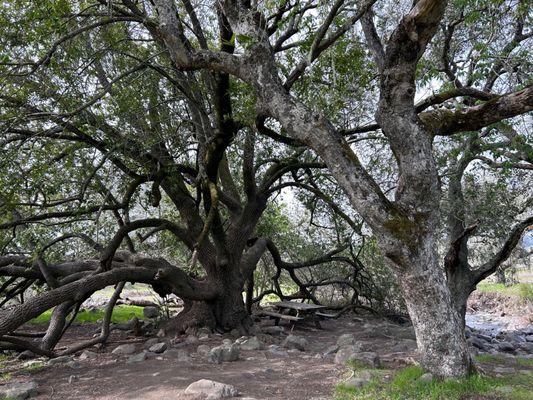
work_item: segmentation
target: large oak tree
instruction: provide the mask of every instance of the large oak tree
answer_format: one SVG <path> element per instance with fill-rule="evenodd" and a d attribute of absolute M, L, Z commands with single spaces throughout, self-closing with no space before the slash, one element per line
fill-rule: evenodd
<path fill-rule="evenodd" d="M 253 131 L 290 146 L 308 146 L 322 159 L 353 207 L 372 231 L 384 256 L 396 275 L 415 328 L 423 366 L 439 377 L 464 376 L 474 370 L 463 332 L 465 301 L 477 282 L 495 270 L 509 255 L 531 217 L 513 227 L 502 248 L 486 263 L 476 269 L 469 264 L 467 240 L 475 230 L 461 218 L 461 176 L 472 160 L 482 160 L 496 167 L 500 161 L 486 156 L 486 146 L 492 141 L 484 136 L 465 141 L 472 151 L 457 161 L 448 189 L 453 208 L 449 220 L 449 250 L 445 259 L 439 255 L 438 247 L 442 181 L 435 156 L 440 139 L 466 135 L 528 112 L 533 108 L 533 89 L 516 53 L 531 35 L 526 23 L 529 14 L 524 2 L 480 2 L 473 5 L 460 1 L 420 0 L 391 9 L 396 2 L 353 2 L 341 0 L 329 2 L 257 2 L 230 0 L 203 3 L 184 0 L 81 2 L 77 17 L 88 16 L 86 23 L 65 33 L 40 49 L 38 45 L 21 51 L 16 45 L 5 64 L 13 77 L 31 77 L 52 63 L 59 47 L 86 32 L 105 26 L 126 26 L 136 33 L 135 41 L 151 41 L 161 48 L 156 60 L 168 58 L 172 67 L 168 79 L 186 90 L 188 100 L 195 102 L 199 77 L 214 95 L 215 134 L 199 133 L 207 137 L 195 175 L 205 208 L 205 221 L 190 211 L 195 200 L 182 196 L 186 171 L 178 165 L 169 170 L 165 160 L 172 157 L 162 149 L 156 149 L 149 176 L 155 177 L 153 193 L 161 186 L 181 212 L 194 239 L 187 245 L 206 266 L 215 252 L 212 274 L 224 281 L 223 266 L 242 262 L 246 239 L 253 228 L 246 213 L 249 209 L 265 207 L 249 177 L 250 167 L 242 171 L 247 202 L 235 224 L 230 246 L 218 246 L 214 253 L 205 237 L 205 226 L 209 227 L 214 247 L 227 240 L 215 205 L 223 200 L 216 186 L 225 148 L 234 139 L 237 128 L 226 93 L 232 85 L 244 85 L 254 106 L 246 111 Z M 324 82 L 306 81 L 306 74 L 332 54 L 333 60 L 353 44 L 373 56 L 372 65 L 358 69 L 360 58 L 344 59 L 340 75 L 334 71 L 323 76 L 321 81 L 351 79 L 342 94 L 344 107 L 318 109 L 313 106 L 315 89 Z M 393 189 L 383 186 L 351 138 L 361 133 L 378 131 L 393 156 L 395 180 Z M 86 122 L 86 106 L 67 112 L 55 112 L 47 135 L 62 135 L 81 114 Z M 480 27 L 474 22 L 507 17 L 512 30 L 494 28 L 485 47 L 471 33 Z M 174 284 L 194 300 L 204 300 L 207 292 L 215 299 L 218 291 L 206 287 L 196 291 L 198 283 L 184 277 Z M 516 164 L 530 163 L 530 151 L 511 140 L 504 143 Z M 355 126 L 357 110 L 370 104 L 376 120 L 364 126 Z M 368 82 L 370 74 L 375 82 L 375 96 L 361 97 L 356 84 Z M 439 92 L 416 103 L 417 87 L 436 85 Z M 115 249 L 112 245 L 103 252 L 99 268 L 108 267 Z M 129 268 L 116 268 L 98 275 L 107 279 Z M 144 65 L 158 69 L 159 65 L 142 59 L 127 75 Z M 266 239 L 253 242 L 259 252 L 268 246 Z M 201 110 L 192 118 L 196 126 L 205 120 Z M 218 318 L 241 319 L 238 313 L 228 317 L 223 307 Z M 386 18 L 379 13 L 375 3 L 385 5 Z M 104 85 L 104 95 L 111 91 L 113 80 Z M 42 98 L 54 99 L 53 87 L 50 93 L 43 92 Z M 224 301 L 229 304 L 243 301 L 234 297 Z M 43 111 L 38 109 L 31 112 L 41 118 Z M 66 290 L 56 290 L 53 296 L 61 296 Z M 127 223 L 120 235 L 128 233 Z M 189 202 L 187 212 L 180 210 Z M 43 55 L 31 56 L 33 50 Z"/>

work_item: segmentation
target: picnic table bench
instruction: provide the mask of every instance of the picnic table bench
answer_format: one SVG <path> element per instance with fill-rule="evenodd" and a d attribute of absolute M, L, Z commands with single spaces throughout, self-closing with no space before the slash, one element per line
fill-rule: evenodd
<path fill-rule="evenodd" d="M 275 319 L 275 324 L 278 325 L 281 319 L 290 321 L 293 328 L 296 322 L 305 321 L 312 321 L 317 327 L 321 329 L 321 326 L 319 320 L 318 310 L 322 310 L 326 308 L 325 306 L 287 301 L 283 301 L 279 302 L 271 302 L 270 305 L 274 306 L 277 311 L 262 311 L 262 314 Z"/>

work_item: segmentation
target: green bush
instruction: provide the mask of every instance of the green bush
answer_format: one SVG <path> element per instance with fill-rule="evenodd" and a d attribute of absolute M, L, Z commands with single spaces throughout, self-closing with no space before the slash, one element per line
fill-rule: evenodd
<path fill-rule="evenodd" d="M 522 284 L 518 284 L 518 293 L 521 299 L 525 301 L 533 301 L 533 284 L 521 283 Z"/>

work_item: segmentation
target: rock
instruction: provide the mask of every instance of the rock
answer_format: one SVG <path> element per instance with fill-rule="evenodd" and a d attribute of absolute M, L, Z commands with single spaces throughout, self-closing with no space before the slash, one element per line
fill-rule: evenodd
<path fill-rule="evenodd" d="M 355 345 L 357 342 L 354 335 L 352 334 L 342 334 L 337 340 L 337 345 L 338 347 L 342 347 L 346 346 Z"/>
<path fill-rule="evenodd" d="M 5 385 L 4 387 L 0 389 L 0 398 L 3 398 L 11 400 L 22 400 L 27 399 L 36 395 L 38 391 L 38 386 L 37 382 L 32 380 L 27 382 L 16 382 Z"/>
<path fill-rule="evenodd" d="M 50 359 L 47 363 L 47 365 L 51 366 L 66 363 L 73 360 L 72 359 L 70 356 L 61 356 L 54 358 Z"/>
<path fill-rule="evenodd" d="M 162 342 L 152 345 L 149 349 L 149 351 L 158 354 L 163 353 L 167 348 L 167 344 L 163 342 Z"/>
<path fill-rule="evenodd" d="M 533 334 L 529 334 L 525 336 L 526 341 L 529 342 L 533 342 Z"/>
<path fill-rule="evenodd" d="M 379 357 L 377 353 L 371 352 L 362 352 L 358 346 L 347 346 L 343 347 L 336 353 L 334 361 L 337 364 L 341 364 L 343 365 L 350 361 L 357 361 L 369 366 L 376 368 L 380 367 L 381 363 Z"/>
<path fill-rule="evenodd" d="M 97 358 L 98 354 L 94 352 L 88 350 L 84 350 L 79 357 L 79 360 L 93 359 Z"/>
<path fill-rule="evenodd" d="M 500 342 L 497 346 L 498 350 L 506 352 L 513 352 L 515 351 L 515 347 L 512 343 L 508 342 Z"/>
<path fill-rule="evenodd" d="M 192 335 L 188 335 L 185 340 L 185 343 L 189 344 L 193 344 L 198 343 L 199 339 L 196 336 Z"/>
<path fill-rule="evenodd" d="M 419 380 L 425 382 L 429 382 L 433 381 L 434 377 L 433 374 L 429 373 L 424 373 L 423 375 L 419 377 Z"/>
<path fill-rule="evenodd" d="M 153 306 L 147 306 L 143 308 L 143 316 L 148 319 L 155 318 L 159 317 L 160 314 L 159 309 L 160 308 Z"/>
<path fill-rule="evenodd" d="M 525 335 L 519 332 L 511 331 L 513 332 L 506 332 L 504 336 L 504 341 L 514 343 L 519 343 L 526 342 L 526 340 Z"/>
<path fill-rule="evenodd" d="M 64 364 L 70 368 L 74 369 L 78 369 L 82 367 L 82 365 L 76 361 L 75 360 L 71 360 L 67 362 Z"/>
<path fill-rule="evenodd" d="M 186 350 L 182 349 L 169 349 L 163 353 L 163 357 L 167 359 L 174 359 L 178 361 L 179 362 L 190 362 L 191 358 Z"/>
<path fill-rule="evenodd" d="M 349 379 L 342 384 L 345 388 L 351 389 L 360 388 L 369 383 L 372 379 L 372 375 L 370 371 L 358 371 L 358 373 L 353 377 Z"/>
<path fill-rule="evenodd" d="M 216 400 L 225 398 L 234 397 L 238 396 L 239 394 L 236 388 L 230 385 L 225 384 L 206 379 L 202 379 L 191 384 L 183 391 L 183 394 L 191 395 L 197 395 L 204 396 L 206 400 Z"/>
<path fill-rule="evenodd" d="M 247 336 L 243 336 L 239 337 L 239 338 L 235 340 L 235 343 L 240 345 L 244 342 L 250 338 Z M 223 342 L 224 344 L 224 341 Z"/>
<path fill-rule="evenodd" d="M 72 382 L 79 379 L 80 378 L 76 375 L 70 375 L 68 379 L 68 383 L 71 384 L 72 384 Z"/>
<path fill-rule="evenodd" d="M 148 349 L 154 345 L 155 344 L 159 343 L 160 339 L 156 338 L 151 338 L 144 342 L 143 348 L 146 349 Z"/>
<path fill-rule="evenodd" d="M 360 352 L 362 353 L 357 353 L 355 357 L 353 359 L 364 364 L 365 365 L 375 368 L 380 368 L 381 366 L 381 361 L 378 354 L 374 352 Z"/>
<path fill-rule="evenodd" d="M 407 339 L 403 339 L 399 341 L 391 348 L 391 352 L 396 352 L 394 353 L 401 352 L 405 352 L 412 351 L 416 350 L 417 346 L 416 342 L 415 340 Z"/>
<path fill-rule="evenodd" d="M 129 363 L 133 363 L 145 361 L 147 359 L 147 355 L 146 352 L 143 352 L 136 354 L 129 357 L 126 362 Z"/>
<path fill-rule="evenodd" d="M 133 344 L 124 344 L 117 346 L 112 352 L 112 354 L 121 355 L 130 355 L 135 353 L 136 351 L 136 346 Z"/>
<path fill-rule="evenodd" d="M 223 339 L 222 344 L 224 345 L 228 345 L 228 346 L 233 344 L 232 340 L 230 339 Z"/>
<path fill-rule="evenodd" d="M 280 346 L 276 345 L 271 345 L 268 347 L 268 351 L 271 355 L 279 357 L 288 357 L 289 355 L 289 353 L 281 348 Z"/>
<path fill-rule="evenodd" d="M 197 353 L 202 356 L 207 356 L 210 350 L 210 347 L 207 345 L 199 345 L 197 349 Z"/>
<path fill-rule="evenodd" d="M 356 346 L 347 346 L 340 348 L 337 352 L 334 361 L 337 364 L 341 364 L 343 365 L 347 363 L 351 358 L 352 360 L 353 355 L 359 352 L 360 348 Z"/>
<path fill-rule="evenodd" d="M 238 361 L 240 353 L 240 349 L 238 345 L 232 344 L 230 345 L 223 345 L 215 347 L 210 350 L 208 354 L 208 360 L 211 362 L 216 363 Z"/>
<path fill-rule="evenodd" d="M 305 351 L 308 346 L 308 342 L 305 338 L 294 335 L 289 335 L 284 341 L 282 345 L 286 348 L 291 349 L 296 349 L 301 351 Z"/>
<path fill-rule="evenodd" d="M 240 336 L 241 336 L 239 331 L 238 329 L 234 329 L 230 331 L 230 335 L 235 338 L 239 337 Z"/>
<path fill-rule="evenodd" d="M 468 339 L 467 338 L 467 342 L 471 347 L 475 347 L 481 350 L 486 350 L 486 342 L 483 340 L 478 338 L 478 337 L 473 336 Z"/>
<path fill-rule="evenodd" d="M 519 348 L 525 352 L 529 354 L 533 354 L 533 342 L 524 342 L 519 344 Z"/>
<path fill-rule="evenodd" d="M 249 351 L 262 350 L 265 348 L 265 344 L 259 340 L 255 335 L 254 337 L 247 339 L 240 344 L 241 351 L 242 350 Z"/>
<path fill-rule="evenodd" d="M 491 343 L 493 339 L 491 336 L 480 333 L 476 334 L 476 337 L 489 343 Z"/>
<path fill-rule="evenodd" d="M 280 335 L 284 332 L 284 328 L 280 326 L 264 326 L 266 327 L 262 327 L 261 329 L 263 333 L 275 336 L 279 336 Z"/>
<path fill-rule="evenodd" d="M 331 346 L 330 346 L 322 353 L 324 357 L 325 356 L 326 356 L 334 354 L 339 350 L 339 346 L 335 345 Z"/>

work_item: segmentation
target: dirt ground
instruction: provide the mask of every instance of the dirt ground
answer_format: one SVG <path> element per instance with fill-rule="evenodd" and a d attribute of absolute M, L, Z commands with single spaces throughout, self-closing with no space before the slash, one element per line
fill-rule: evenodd
<path fill-rule="evenodd" d="M 409 329 L 401 328 L 382 320 L 352 317 L 323 322 L 323 330 L 304 326 L 294 328 L 293 334 L 305 337 L 310 343 L 307 351 L 285 357 L 275 356 L 266 351 L 241 351 L 242 360 L 218 364 L 210 363 L 195 352 L 199 344 L 206 344 L 212 347 L 220 344 L 226 336 L 216 335 L 193 344 L 179 344 L 181 338 L 177 338 L 176 344 L 190 352 L 192 362 L 179 362 L 173 359 L 149 359 L 139 363 L 126 363 L 127 357 L 111 354 L 111 350 L 121 343 L 138 343 L 139 353 L 146 338 L 137 338 L 120 331 L 114 331 L 106 348 L 100 350 L 97 359 L 78 360 L 79 369 L 63 365 L 48 366 L 32 372 L 22 369 L 12 372 L 11 381 L 34 379 L 39 383 L 39 399 L 89 399 L 93 400 L 130 399 L 185 399 L 179 393 L 191 383 L 200 379 L 208 379 L 232 385 L 238 389 L 243 397 L 270 400 L 330 399 L 336 384 L 349 375 L 348 368 L 334 364 L 332 356 L 321 357 L 323 352 L 330 346 L 334 345 L 338 337 L 344 333 L 353 333 L 363 344 L 365 350 L 379 352 L 386 365 L 400 365 L 414 355 L 414 340 L 403 340 L 401 347 L 407 347 L 408 351 L 397 353 L 391 352 L 391 347 L 398 343 L 398 338 L 394 339 L 398 332 L 407 338 L 414 337 Z M 84 334 L 85 337 L 98 327 L 85 325 L 73 328 L 61 344 L 66 345 L 78 341 Z M 270 344 L 279 344 L 284 337 L 271 336 Z"/>
<path fill-rule="evenodd" d="M 275 356 L 267 351 L 241 351 L 241 360 L 219 364 L 210 363 L 196 352 L 198 345 L 205 344 L 211 347 L 221 344 L 223 339 L 230 336 L 213 335 L 208 339 L 189 344 L 184 343 L 185 337 L 179 337 L 172 341 L 172 345 L 187 350 L 193 359 L 189 362 L 180 362 L 175 359 L 153 358 L 137 363 L 126 363 L 127 356 L 120 356 L 110 353 L 117 345 L 125 343 L 136 343 L 139 353 L 148 337 L 139 338 L 122 331 L 114 331 L 105 349 L 92 350 L 98 352 L 97 358 L 82 360 L 75 358 L 78 368 L 61 365 L 47 366 L 30 372 L 22 367 L 22 360 L 8 366 L 12 368 L 10 382 L 17 381 L 36 380 L 39 386 L 38 399 L 86 399 L 97 400 L 140 399 L 152 400 L 169 399 L 188 399 L 180 392 L 193 382 L 202 379 L 208 379 L 235 386 L 243 397 L 250 397 L 259 400 L 307 400 L 332 399 L 335 385 L 350 376 L 348 368 L 334 363 L 333 356 L 322 356 L 326 349 L 335 344 L 338 337 L 344 333 L 353 333 L 366 351 L 373 351 L 379 354 L 385 368 L 394 369 L 413 362 L 416 358 L 414 335 L 411 328 L 400 326 L 379 318 L 351 315 L 335 320 L 324 321 L 322 331 L 308 325 L 294 328 L 293 334 L 305 337 L 309 342 L 309 347 L 305 352 L 293 353 L 287 357 Z M 71 329 L 61 345 L 71 344 L 89 336 L 97 329 L 96 325 L 85 324 Z M 266 344 L 279 344 L 285 336 L 261 335 Z"/>

